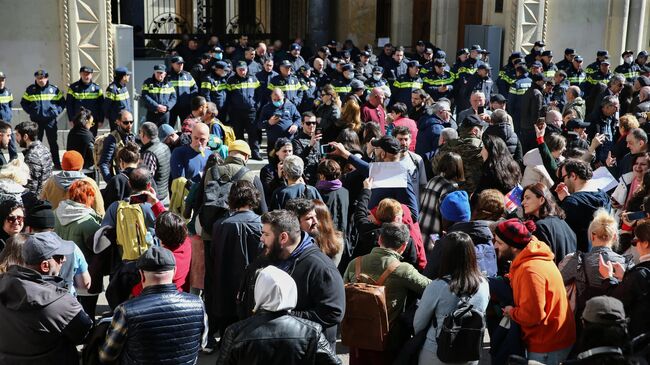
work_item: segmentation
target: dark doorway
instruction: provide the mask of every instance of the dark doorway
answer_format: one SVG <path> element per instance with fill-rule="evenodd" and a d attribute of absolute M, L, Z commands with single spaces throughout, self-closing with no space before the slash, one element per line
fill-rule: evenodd
<path fill-rule="evenodd" d="M 469 45 L 464 45 L 464 39 L 465 25 L 482 25 L 482 20 L 483 0 L 460 0 L 459 5 L 459 11 L 457 47 L 462 48 L 465 46 L 471 46 Z"/>
<path fill-rule="evenodd" d="M 376 25 L 376 38 L 381 38 L 390 37 L 391 31 L 391 12 L 392 0 L 377 0 Z"/>
<path fill-rule="evenodd" d="M 429 41 L 430 36 L 431 22 L 431 0 L 413 0 L 413 6 L 412 37 L 412 44 L 419 40 Z"/>

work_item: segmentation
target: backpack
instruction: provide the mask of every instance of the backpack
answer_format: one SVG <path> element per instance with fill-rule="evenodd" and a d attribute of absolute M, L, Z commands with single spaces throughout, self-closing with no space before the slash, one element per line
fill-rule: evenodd
<path fill-rule="evenodd" d="M 117 157 L 118 152 L 125 146 L 125 144 L 118 131 L 114 129 L 114 131 L 99 136 L 95 139 L 93 152 L 94 166 L 98 169 L 102 155 L 106 138 L 112 134 L 116 141 L 116 148 L 111 162 L 110 163 L 110 167 L 114 175 L 118 170 L 116 165 Z"/>
<path fill-rule="evenodd" d="M 461 297 L 457 307 L 444 317 L 440 332 L 436 338 L 437 346 L 437 356 L 442 362 L 449 363 L 475 361 L 480 360 L 482 345 L 486 324 L 483 312 L 475 308 L 469 302 L 470 297 L 464 296 Z M 435 323 L 433 327 L 438 327 Z"/>
<path fill-rule="evenodd" d="M 222 129 L 223 133 L 222 140 L 223 144 L 229 147 L 231 143 L 235 141 L 236 140 L 236 136 L 233 128 L 225 125 L 218 120 L 217 119 L 213 119 L 210 123 L 210 129 L 211 131 L 214 125 L 214 124 L 218 124 L 221 129 Z"/>
<path fill-rule="evenodd" d="M 121 246 L 122 260 L 137 260 L 149 247 L 147 240 L 147 232 L 144 215 L 140 204 L 131 204 L 127 201 L 119 201 L 116 214 L 116 226 L 117 243 L 120 248 Z"/>
<path fill-rule="evenodd" d="M 227 215 L 229 211 L 228 198 L 232 183 L 239 180 L 250 170 L 243 165 L 236 174 L 229 179 L 224 176 L 219 176 L 218 168 L 215 165 L 211 170 L 212 180 L 205 184 L 203 196 L 203 203 L 200 209 L 199 216 L 199 221 L 203 231 L 211 233 L 214 222 Z"/>
<path fill-rule="evenodd" d="M 341 334 L 342 343 L 347 346 L 362 349 L 378 351 L 383 351 L 386 346 L 390 328 L 389 323 L 384 282 L 393 271 L 400 265 L 400 261 L 396 260 L 389 265 L 376 282 L 367 275 L 361 273 L 362 256 L 359 256 L 355 264 L 355 282 L 345 284 L 346 308 L 341 325 L 342 330 Z M 361 279 L 373 282 L 375 284 L 362 283 Z"/>
<path fill-rule="evenodd" d="M 171 186 L 171 194 L 169 210 L 183 217 L 186 205 L 185 201 L 189 191 L 187 184 L 188 180 L 184 177 L 181 176 L 173 180 Z"/>

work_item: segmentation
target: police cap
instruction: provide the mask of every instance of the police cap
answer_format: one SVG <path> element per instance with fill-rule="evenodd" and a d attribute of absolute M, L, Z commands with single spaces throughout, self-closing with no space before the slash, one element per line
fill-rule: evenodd
<path fill-rule="evenodd" d="M 565 55 L 573 55 L 575 54 L 575 50 L 572 48 L 566 48 L 564 52 Z"/>
<path fill-rule="evenodd" d="M 407 66 L 410 67 L 415 67 L 419 68 L 421 67 L 420 63 L 416 60 L 412 60 L 412 61 L 407 62 Z"/>
<path fill-rule="evenodd" d="M 365 86 L 362 81 L 361 81 L 357 79 L 353 79 L 351 83 L 350 84 L 351 89 L 356 90 L 364 89 L 365 87 Z"/>
<path fill-rule="evenodd" d="M 47 71 L 43 69 L 39 69 L 41 70 L 37 70 L 34 74 L 35 77 L 49 77 L 49 75 Z"/>
<path fill-rule="evenodd" d="M 228 63 L 227 63 L 223 61 L 217 61 L 212 67 L 215 69 L 228 69 L 229 67 Z"/>
<path fill-rule="evenodd" d="M 544 50 L 546 51 L 542 52 L 542 56 L 553 57 L 553 52 L 550 50 Z"/>
<path fill-rule="evenodd" d="M 244 61 L 239 61 L 236 66 L 237 69 L 248 69 L 248 66 L 246 62 Z"/>
<path fill-rule="evenodd" d="M 279 67 L 290 67 L 288 68 L 292 67 L 292 65 L 290 61 L 285 59 L 285 60 L 282 61 L 279 65 Z"/>
<path fill-rule="evenodd" d="M 354 67 L 352 64 L 346 63 L 346 64 L 342 66 L 342 71 L 353 71 Z"/>
<path fill-rule="evenodd" d="M 597 53 L 597 57 L 608 57 L 609 55 L 607 50 L 598 50 Z"/>
<path fill-rule="evenodd" d="M 93 73 L 94 71 L 92 67 L 86 66 L 82 66 L 79 71 L 81 73 Z"/>
<path fill-rule="evenodd" d="M 184 59 L 180 56 L 175 56 L 170 59 L 171 63 L 175 63 L 182 64 L 184 63 Z"/>
<path fill-rule="evenodd" d="M 627 55 L 633 55 L 634 53 L 634 51 L 630 50 L 626 50 L 622 53 L 622 57 L 625 57 Z"/>
<path fill-rule="evenodd" d="M 165 72 L 166 70 L 166 68 L 164 64 L 158 64 L 154 66 L 154 72 Z"/>
<path fill-rule="evenodd" d="M 375 66 L 374 68 L 373 66 L 373 71 L 371 72 L 376 73 L 383 73 L 384 71 L 383 67 L 379 66 Z"/>

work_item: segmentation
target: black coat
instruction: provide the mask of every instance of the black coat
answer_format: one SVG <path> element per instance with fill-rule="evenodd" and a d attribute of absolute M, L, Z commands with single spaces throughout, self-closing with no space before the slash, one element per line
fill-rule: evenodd
<path fill-rule="evenodd" d="M 559 264 L 566 255 L 576 252 L 576 235 L 565 221 L 556 216 L 548 216 L 548 217 L 535 221 L 536 227 L 534 234 L 539 240 L 546 243 L 551 249 L 555 256 L 554 260 L 556 264 Z"/>
<path fill-rule="evenodd" d="M 510 153 L 515 161 L 517 161 L 521 166 L 523 163 L 523 156 L 522 147 L 518 137 L 514 130 L 513 126 L 507 123 L 501 123 L 488 126 L 485 131 L 483 135 L 492 135 L 501 138 L 506 144 Z"/>
<path fill-rule="evenodd" d="M 334 225 L 336 229 L 346 234 L 348 227 L 348 223 L 350 214 L 349 210 L 350 198 L 349 192 L 346 188 L 342 187 L 339 189 L 332 191 L 319 190 L 324 203 L 326 204 L 331 214 Z"/>
<path fill-rule="evenodd" d="M 69 132 L 66 145 L 67 149 L 76 151 L 80 153 L 84 160 L 84 169 L 91 168 L 94 164 L 94 156 L 93 152 L 94 148 L 94 141 L 95 139 L 91 131 L 83 127 L 74 126 Z"/>
<path fill-rule="evenodd" d="M 622 282 L 618 283 L 613 278 L 609 281 L 605 282 L 608 288 L 608 295 L 618 298 L 623 302 L 626 314 L 630 319 L 628 326 L 628 331 L 632 337 L 639 335 L 648 331 L 650 327 L 650 297 L 650 262 L 645 261 L 638 264 L 630 270 L 626 271 Z"/>
<path fill-rule="evenodd" d="M 280 364 L 284 365 L 299 364 L 340 364 L 338 357 L 333 353 L 318 324 L 301 318 L 297 318 L 285 311 L 279 312 L 262 311 L 259 314 L 230 326 L 222 336 L 218 364 L 262 364 L 267 365 Z"/>
<path fill-rule="evenodd" d="M 106 187 L 102 190 L 102 194 L 104 201 L 105 207 L 109 207 L 113 202 L 122 200 L 131 195 L 131 188 L 128 183 L 128 176 L 133 169 L 134 168 L 127 168 L 121 172 L 110 179 L 107 183 Z"/>

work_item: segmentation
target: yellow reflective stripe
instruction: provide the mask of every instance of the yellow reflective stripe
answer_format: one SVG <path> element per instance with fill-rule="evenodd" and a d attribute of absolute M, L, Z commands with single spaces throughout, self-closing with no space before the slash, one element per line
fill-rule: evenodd
<path fill-rule="evenodd" d="M 13 95 L 8 95 L 4 96 L 0 96 L 0 103 L 7 103 L 13 101 Z"/>
<path fill-rule="evenodd" d="M 401 82 L 395 81 L 394 83 L 394 87 L 399 88 L 406 88 L 421 89 L 422 87 L 422 83 L 420 82 L 409 82 L 411 81 Z"/>
<path fill-rule="evenodd" d="M 71 89 L 68 90 L 68 95 L 70 95 L 79 100 L 89 99 L 93 100 L 98 98 L 102 96 L 102 91 L 100 90 L 96 92 L 92 92 L 88 93 L 84 92 L 76 92 Z"/>
<path fill-rule="evenodd" d="M 63 97 L 62 93 L 60 92 L 56 94 L 37 94 L 31 95 L 26 92 L 23 96 L 23 100 L 24 99 L 31 102 L 42 101 L 61 100 Z"/>
<path fill-rule="evenodd" d="M 333 87 L 333 90 L 337 92 L 338 93 L 350 93 L 352 89 L 351 88 L 350 86 L 342 86 L 340 87 Z"/>
<path fill-rule="evenodd" d="M 152 94 L 170 94 L 175 93 L 175 89 L 172 87 L 164 86 L 166 87 L 160 87 L 150 86 L 145 88 L 146 84 L 142 90 L 147 91 Z"/>
<path fill-rule="evenodd" d="M 171 85 L 174 87 L 191 87 L 196 85 L 195 81 L 192 79 L 190 80 L 170 80 Z"/>
<path fill-rule="evenodd" d="M 260 85 L 259 81 L 255 81 L 257 82 L 244 82 L 236 84 L 229 84 L 228 88 L 231 90 L 246 89 L 255 89 L 259 87 Z"/>
<path fill-rule="evenodd" d="M 510 87 L 509 92 L 511 94 L 517 95 L 521 95 L 525 94 L 525 93 L 527 89 L 519 89 L 514 87 Z"/>
<path fill-rule="evenodd" d="M 296 84 L 275 85 L 274 85 L 270 83 L 269 83 L 267 87 L 269 90 L 273 90 L 276 88 L 278 88 L 283 91 L 295 91 L 300 90 L 302 86 L 301 85 L 300 83 Z"/>
<path fill-rule="evenodd" d="M 109 99 L 115 101 L 121 101 L 126 100 L 129 98 L 129 94 L 128 91 L 124 92 L 125 93 L 116 94 L 110 91 L 107 91 L 105 96 Z"/>
<path fill-rule="evenodd" d="M 554 77 L 554 76 L 556 72 L 555 70 L 546 70 L 548 71 L 544 71 L 543 74 L 546 77 Z"/>
<path fill-rule="evenodd" d="M 473 68 L 461 67 L 458 70 L 457 75 L 461 73 L 464 73 L 473 74 L 476 72 L 477 68 Z"/>
<path fill-rule="evenodd" d="M 426 78 L 424 79 L 424 83 L 435 86 L 441 86 L 448 85 L 452 83 L 453 83 L 454 79 L 453 77 L 447 77 L 449 78 L 439 79 L 434 79 Z"/>

